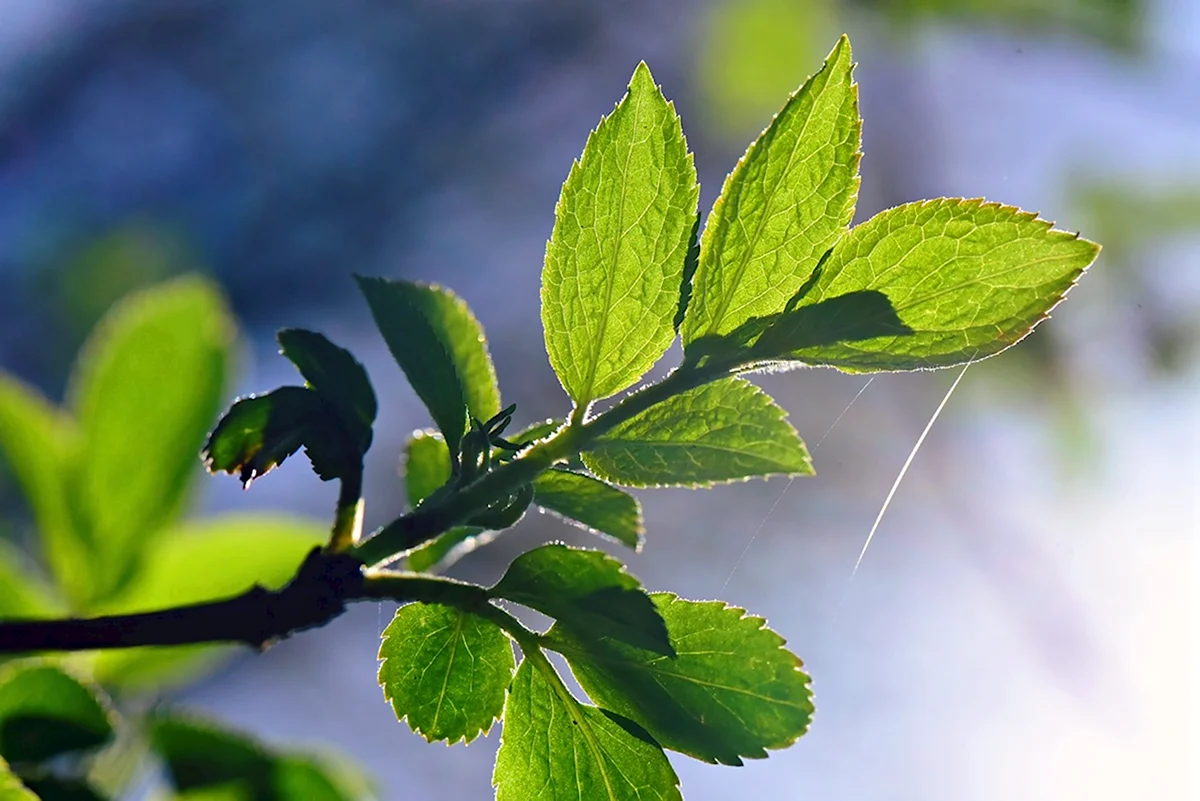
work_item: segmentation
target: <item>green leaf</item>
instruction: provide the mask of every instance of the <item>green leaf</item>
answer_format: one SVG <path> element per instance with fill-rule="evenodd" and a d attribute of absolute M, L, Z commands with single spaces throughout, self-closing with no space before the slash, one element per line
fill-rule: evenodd
<path fill-rule="evenodd" d="M 807 450 L 793 427 L 785 419 L 786 413 L 760 389 L 741 378 L 728 378 L 684 392 L 653 406 L 597 438 L 582 457 L 588 468 L 602 479 L 627 486 L 701 486 L 773 474 L 808 475 L 813 473 Z"/>
<path fill-rule="evenodd" d="M 813 271 L 821 257 L 845 231 L 852 218 L 857 194 L 861 121 L 858 112 L 849 41 L 843 35 L 820 70 L 800 88 L 748 150 L 730 174 L 704 228 L 692 299 L 680 333 L 686 350 L 699 338 L 726 335 L 751 318 L 780 312 Z"/>
<path fill-rule="evenodd" d="M 589 136 L 581 158 L 573 164 L 559 198 L 542 276 L 542 316 L 549 359 L 564 388 L 579 407 L 614 394 L 636 382 L 662 355 L 674 339 L 672 317 L 678 307 L 685 259 L 695 219 L 698 188 L 694 166 L 674 106 L 666 101 L 643 62 L 634 71 L 627 94 Z"/>
<path fill-rule="evenodd" d="M 644 532 L 640 504 L 636 498 L 600 480 L 560 469 L 551 469 L 538 476 L 533 483 L 535 504 L 590 532 L 607 536 L 635 550 L 640 550 Z"/>
<path fill-rule="evenodd" d="M 149 611 L 229 597 L 245 592 L 256 584 L 277 590 L 289 581 L 311 549 L 327 540 L 328 530 L 319 522 L 279 515 L 230 514 L 185 524 L 169 531 L 148 550 L 134 579 L 97 611 L 108 615 Z M 96 654 L 94 669 L 98 681 L 130 690 L 145 690 L 182 683 L 235 651 L 231 646 L 198 645 L 171 647 L 146 647 L 106 651 Z"/>
<path fill-rule="evenodd" d="M 321 334 L 300 329 L 283 329 L 277 335 L 283 354 L 296 365 L 310 387 L 337 410 L 346 430 L 359 445 L 359 452 L 364 454 L 370 445 L 373 427 L 377 411 L 377 401 L 366 371 L 350 352 L 334 344 Z"/>
<path fill-rule="evenodd" d="M 63 590 L 74 600 L 87 597 L 91 579 L 88 568 L 91 561 L 86 541 L 72 519 L 66 486 L 78 443 L 78 434 L 73 420 L 62 414 L 34 389 L 8 375 L 0 373 L 0 454 L 19 483 L 34 517 L 48 564 Z"/>
<path fill-rule="evenodd" d="M 556 675 L 549 679 L 526 658 L 517 670 L 504 712 L 504 726 L 493 777 L 497 801 L 682 801 L 678 779 L 660 747 L 633 723 L 593 706 L 582 704 L 570 695 Z M 553 671 L 543 660 L 544 670 Z"/>
<path fill-rule="evenodd" d="M 184 504 L 186 487 L 196 471 L 196 455 L 220 406 L 235 330 L 221 296 L 213 284 L 198 278 L 181 278 L 127 297 L 109 312 L 81 351 L 70 392 L 82 435 L 75 487 L 82 521 L 86 522 L 95 557 L 90 565 L 96 580 L 94 597 L 104 597 L 126 578 L 136 555 L 162 526 L 172 521 Z"/>
<path fill-rule="evenodd" d="M 0 540 L 0 618 L 19 618 L 32 619 L 56 617 L 64 612 L 64 606 L 52 588 L 41 575 L 39 569 L 10 543 Z"/>
<path fill-rule="evenodd" d="M 430 431 L 416 431 L 410 439 L 406 449 L 404 468 L 407 497 L 410 507 L 414 508 L 449 481 L 452 469 L 449 451 L 441 435 Z"/>
<path fill-rule="evenodd" d="M 174 787 L 189 798 L 210 798 L 204 791 L 211 791 L 214 797 L 244 799 L 252 801 L 349 801 L 365 796 L 363 781 L 355 779 L 348 781 L 344 773 L 311 756 L 285 753 L 270 749 L 248 736 L 220 727 L 214 723 L 189 715 L 170 714 L 152 717 L 147 725 L 151 747 L 163 759 Z"/>
<path fill-rule="evenodd" d="M 685 259 L 677 309 L 673 322 L 674 331 L 678 332 L 683 323 L 693 292 L 693 285 L 695 273 L 698 267 L 700 252 L 699 234 L 702 214 L 697 213 L 693 227 L 688 239 L 688 248 Z"/>
<path fill-rule="evenodd" d="M 598 639 L 608 637 L 661 654 L 672 655 L 673 651 L 663 620 L 637 580 L 626 572 L 619 561 L 599 551 L 573 548 L 560 544 L 549 544 L 526 552 L 514 560 L 499 583 L 489 591 L 492 598 L 501 598 L 530 607 L 567 624 L 579 635 Z"/>
<path fill-rule="evenodd" d="M 455 453 L 466 429 L 468 414 L 482 421 L 488 420 L 500 410 L 500 394 L 483 330 L 465 303 L 449 290 L 435 285 L 357 276 L 358 284 L 367 300 L 376 323 L 391 352 Z"/>
<path fill-rule="evenodd" d="M 763 758 L 767 750 L 789 746 L 808 729 L 813 711 L 808 677 L 801 669 L 800 659 L 785 649 L 785 640 L 765 626 L 765 621 L 718 601 L 690 602 L 664 592 L 651 596 L 666 624 L 677 653 L 671 658 L 640 649 L 614 639 L 600 640 L 576 633 L 562 620 L 543 638 L 544 645 L 563 653 L 584 690 L 598 704 L 643 726 L 662 745 L 708 762 L 741 765 L 741 757 Z"/>
<path fill-rule="evenodd" d="M 38 763 L 64 753 L 96 748 L 113 738 L 113 724 L 107 702 L 98 697 L 97 691 L 55 666 L 33 662 L 18 662 L 6 666 L 0 673 L 0 756 L 12 763 Z"/>
<path fill-rule="evenodd" d="M 457 526 L 448 530 L 433 540 L 411 552 L 405 557 L 404 568 L 417 572 L 427 571 L 437 566 L 443 569 L 449 566 L 467 554 L 492 541 L 498 533 L 476 526 Z"/>
<path fill-rule="evenodd" d="M 39 801 L 38 797 L 25 786 L 11 770 L 6 761 L 0 756 L 0 801 Z"/>
<path fill-rule="evenodd" d="M 276 467 L 303 446 L 323 417 L 323 407 L 317 394 L 303 387 L 285 386 L 261 396 L 250 396 L 237 400 L 221 419 L 203 448 L 202 457 L 209 472 L 235 473 L 247 488 L 257 478 Z"/>
<path fill-rule="evenodd" d="M 487 731 L 503 710 L 506 690 L 512 678 L 514 663 L 512 646 L 504 632 L 493 622 L 474 614 L 439 604 L 412 603 L 400 608 L 384 633 L 379 655 L 381 661 L 378 680 L 398 719 L 407 721 L 410 727 L 428 741 L 469 742 Z"/>
<path fill-rule="evenodd" d="M 883 293 L 891 303 L 873 312 L 860 308 L 858 326 L 894 325 L 895 317 L 907 331 L 852 342 L 820 343 L 796 349 L 789 357 L 810 364 L 828 365 L 855 372 L 943 367 L 992 356 L 1022 339 L 1062 298 L 1098 253 L 1100 247 L 1071 233 L 1054 230 L 1051 223 L 1014 207 L 974 200 L 946 198 L 903 205 L 883 212 L 855 228 L 835 246 L 810 292 L 798 304 L 795 312 L 863 290 Z"/>

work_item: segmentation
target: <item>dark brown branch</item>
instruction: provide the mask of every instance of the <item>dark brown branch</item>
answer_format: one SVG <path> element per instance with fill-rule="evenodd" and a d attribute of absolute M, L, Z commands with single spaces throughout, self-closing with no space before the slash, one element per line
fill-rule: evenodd
<path fill-rule="evenodd" d="M 175 645 L 214 642 L 243 643 L 260 648 L 295 632 L 325 624 L 345 611 L 345 602 L 365 597 L 361 562 L 353 557 L 326 553 L 317 547 L 310 553 L 291 582 L 276 592 L 258 586 L 234 598 L 151 612 L 84 619 L 0 621 L 0 653 L 104 649 L 154 645 Z"/>

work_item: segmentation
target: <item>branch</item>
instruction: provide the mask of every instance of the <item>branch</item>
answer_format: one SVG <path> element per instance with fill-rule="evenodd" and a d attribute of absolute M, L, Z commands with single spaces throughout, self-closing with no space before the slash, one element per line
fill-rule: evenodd
<path fill-rule="evenodd" d="M 298 631 L 324 625 L 344 612 L 346 602 L 366 597 L 362 563 L 354 558 L 313 548 L 290 583 L 276 592 L 257 586 L 234 598 L 150 612 L 80 619 L 0 621 L 0 653 L 44 651 L 66 651 L 222 642 L 242 643 L 261 648 Z"/>

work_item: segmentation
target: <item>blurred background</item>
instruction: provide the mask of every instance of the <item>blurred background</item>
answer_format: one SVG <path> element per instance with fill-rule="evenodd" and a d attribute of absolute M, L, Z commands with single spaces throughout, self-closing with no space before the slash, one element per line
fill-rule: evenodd
<path fill-rule="evenodd" d="M 971 368 L 927 439 L 855 576 L 851 572 L 884 497 L 954 375 L 939 372 L 868 379 L 819 370 L 764 377 L 814 451 L 817 478 L 645 494 L 648 544 L 629 564 L 648 587 L 733 602 L 768 618 L 812 671 L 818 711 L 813 730 L 794 747 L 735 770 L 673 758 L 689 800 L 747 797 L 936 801 L 1195 798 L 1200 785 L 1200 646 L 1200 89 L 1200 3 L 1193 0 L 618 0 L 603 3 L 461 0 L 177 0 L 0 0 L 0 366 L 60 400 L 75 351 L 103 312 L 126 292 L 183 272 L 203 272 L 223 286 L 240 325 L 240 364 L 228 397 L 294 380 L 272 339 L 279 326 L 316 328 L 357 353 L 368 365 L 382 405 L 367 483 L 369 527 L 388 521 L 403 508 L 398 459 L 407 433 L 430 423 L 370 324 L 351 272 L 435 280 L 463 294 L 487 329 L 506 401 L 518 403 L 517 424 L 564 412 L 566 399 L 547 363 L 537 319 L 540 266 L 559 187 L 591 128 L 622 94 L 635 63 L 644 58 L 681 113 L 700 173 L 705 210 L 746 145 L 846 30 L 854 43 L 865 130 L 859 220 L 902 201 L 939 196 L 982 196 L 1027 208 L 1105 245 L 1101 258 L 1053 318 L 1017 349 Z M 368 603 L 325 629 L 239 659 L 171 697 L 283 745 L 334 746 L 364 764 L 386 798 L 486 798 L 499 729 L 468 747 L 429 746 L 396 721 L 374 681 L 377 641 L 394 608 Z M 233 479 L 203 479 L 195 513 L 275 509 L 326 518 L 337 493 L 295 461 L 243 493 Z M 552 518 L 532 515 L 497 543 L 456 563 L 451 574 L 490 582 L 520 550 L 550 539 L 585 540 Z M 0 531 L 20 539 L 30 519 L 14 483 L 0 471 Z"/>

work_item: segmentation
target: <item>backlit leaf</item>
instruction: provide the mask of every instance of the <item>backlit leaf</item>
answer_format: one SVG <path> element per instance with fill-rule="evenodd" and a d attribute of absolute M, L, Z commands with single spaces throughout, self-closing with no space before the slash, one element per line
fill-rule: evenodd
<path fill-rule="evenodd" d="M 502 738 L 493 776 L 497 801 L 682 801 L 678 779 L 660 747 L 635 725 L 606 711 L 576 701 L 556 677 L 549 679 L 526 658 L 517 670 L 505 708 Z"/>
<path fill-rule="evenodd" d="M 92 578 L 87 567 L 90 561 L 86 536 L 72 521 L 67 493 L 67 485 L 78 445 L 78 434 L 73 420 L 62 414 L 34 389 L 8 375 L 0 373 L 0 457 L 20 484 L 37 526 L 49 565 L 60 585 L 72 599 L 87 598 Z"/>
<path fill-rule="evenodd" d="M 581 407 L 633 385 L 658 359 L 674 339 L 673 317 L 678 307 L 685 259 L 694 225 L 698 192 L 695 171 L 676 111 L 659 90 L 644 62 L 632 76 L 627 94 L 590 135 L 581 157 L 572 166 L 559 198 L 542 276 L 542 318 L 550 362 L 568 394 Z"/>
<path fill-rule="evenodd" d="M 892 326 L 896 317 L 905 330 L 861 340 L 811 344 L 797 349 L 790 356 L 804 363 L 828 365 L 855 372 L 943 367 L 992 356 L 1022 339 L 1061 299 L 1099 252 L 1098 246 L 1071 233 L 1054 230 L 1051 223 L 1014 207 L 974 200 L 946 198 L 903 205 L 883 212 L 855 228 L 835 246 L 810 292 L 797 304 L 796 312 L 865 290 L 884 294 L 890 303 L 873 311 L 858 309 L 856 324 Z"/>
<path fill-rule="evenodd" d="M 649 597 L 635 578 L 626 572 L 619 561 L 599 551 L 574 548 L 559 544 L 549 544 L 524 553 L 512 562 L 501 581 L 490 590 L 491 597 L 501 598 L 530 607 L 563 622 L 580 636 L 598 638 L 609 637 L 662 654 L 673 653 L 665 626 Z"/>
<path fill-rule="evenodd" d="M 406 720 L 411 728 L 429 741 L 469 742 L 487 731 L 503 710 L 506 689 L 512 679 L 514 660 L 511 642 L 496 624 L 477 615 L 440 604 L 413 603 L 401 607 L 385 631 L 379 653 L 379 682 L 398 719 Z"/>
<path fill-rule="evenodd" d="M 97 748 L 113 737 L 113 724 L 107 701 L 100 698 L 97 691 L 55 666 L 33 662 L 15 662 L 0 669 L 0 756 L 11 763 L 24 762 L 38 763 L 63 753 Z"/>
<path fill-rule="evenodd" d="M 202 456 L 209 471 L 236 474 L 246 487 L 258 477 L 273 469 L 298 450 L 323 418 L 322 404 L 316 393 L 303 387 L 285 386 L 263 395 L 238 399 L 215 427 L 203 449 Z"/>
<path fill-rule="evenodd" d="M 598 704 L 643 726 L 661 745 L 705 761 L 739 766 L 742 757 L 766 758 L 766 750 L 786 747 L 807 731 L 813 711 L 808 681 L 798 658 L 784 648 L 785 641 L 758 618 L 718 601 L 688 602 L 668 593 L 651 595 L 667 626 L 676 654 L 672 658 L 637 648 L 613 638 L 600 640 L 575 633 L 565 620 L 555 624 L 543 642 L 564 654 L 583 689 Z"/>
<path fill-rule="evenodd" d="M 653 406 L 597 438 L 582 455 L 586 466 L 602 479 L 627 486 L 700 486 L 758 476 L 812 474 L 808 453 L 794 428 L 787 422 L 785 413 L 760 389 L 741 378 L 728 378 L 682 393 Z"/>
<path fill-rule="evenodd" d="M 731 171 L 705 225 L 691 302 L 680 333 L 686 349 L 699 338 L 725 335 L 753 317 L 778 313 L 814 270 L 820 258 L 845 231 L 852 218 L 858 187 L 857 177 L 861 123 L 857 106 L 857 88 L 852 82 L 850 42 L 842 36 L 821 69 L 798 90 Z"/>
<path fill-rule="evenodd" d="M 7 541 L 0 540 L 0 618 L 21 618 L 30 619 L 56 617 L 64 612 L 64 605 L 42 575 L 36 565 Z"/>
<path fill-rule="evenodd" d="M 600 480 L 564 470 L 550 469 L 533 481 L 535 504 L 588 531 L 606 536 L 636 550 L 640 549 L 644 531 L 640 504 L 636 498 Z"/>
<path fill-rule="evenodd" d="M 398 280 L 357 277 L 360 288 L 367 300 L 377 325 L 391 352 L 455 453 L 467 426 L 467 414 L 485 422 L 500 410 L 500 396 L 482 328 L 465 303 L 450 291 L 439 286 Z"/>
<path fill-rule="evenodd" d="M 370 445 L 372 428 L 377 411 L 377 401 L 365 369 L 350 352 L 334 344 L 321 334 L 300 329 L 283 329 L 277 335 L 283 354 L 296 365 L 310 387 L 336 408 L 348 432 L 360 446 L 360 451 L 365 453 Z"/>
<path fill-rule="evenodd" d="M 91 571 L 96 580 L 95 597 L 104 597 L 124 580 L 138 552 L 154 533 L 181 511 L 188 482 L 196 473 L 196 455 L 216 415 L 221 401 L 235 330 L 222 298 L 214 286 L 198 278 L 182 278 L 128 296 L 106 315 L 81 351 L 69 392 L 82 434 L 75 487 L 78 511 L 93 547 Z"/>

